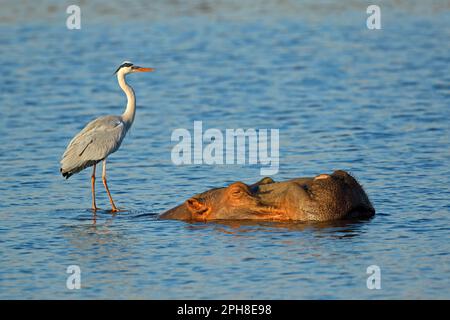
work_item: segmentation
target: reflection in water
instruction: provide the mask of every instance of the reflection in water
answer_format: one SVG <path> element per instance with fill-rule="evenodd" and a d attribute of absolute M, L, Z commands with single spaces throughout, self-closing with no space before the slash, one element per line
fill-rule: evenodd
<path fill-rule="evenodd" d="M 200 222 L 183 222 L 189 224 L 185 228 L 194 230 L 197 229 L 201 230 L 213 228 L 214 230 L 230 234 L 237 234 L 268 232 L 280 232 L 280 230 L 301 232 L 307 230 L 315 232 L 318 234 L 339 238 L 349 238 L 358 236 L 362 225 L 363 224 L 371 220 L 372 219 L 356 219 L 352 220 L 342 220 L 322 222 L 297 222 L 275 221 L 240 220 L 220 220 L 210 221 L 206 223 Z"/>
<path fill-rule="evenodd" d="M 113 243 L 122 238 L 120 233 L 115 229 L 110 228 L 113 224 L 114 216 L 107 219 L 102 219 L 98 224 L 96 215 L 93 215 L 92 224 L 81 224 L 78 222 L 75 224 L 62 226 L 64 236 L 72 246 L 81 250 L 87 250 L 96 245 L 101 245 L 111 243 Z"/>

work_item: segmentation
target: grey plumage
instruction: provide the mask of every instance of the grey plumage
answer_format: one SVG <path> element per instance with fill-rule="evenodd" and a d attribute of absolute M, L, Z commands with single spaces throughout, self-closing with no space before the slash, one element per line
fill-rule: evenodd
<path fill-rule="evenodd" d="M 86 168 L 98 163 L 114 152 L 119 148 L 128 129 L 126 124 L 123 120 L 121 116 L 103 116 L 92 121 L 80 132 L 71 140 L 61 159 L 61 164 L 60 173 L 67 179 L 72 175 L 81 171 Z"/>
<path fill-rule="evenodd" d="M 135 94 L 132 88 L 126 82 L 125 77 L 127 74 L 139 72 L 150 72 L 155 70 L 152 68 L 145 68 L 137 66 L 128 61 L 124 61 L 116 71 L 118 83 L 120 87 L 126 95 L 127 99 L 127 104 L 125 110 L 121 116 L 105 116 L 97 118 L 89 123 L 71 140 L 64 153 L 61 160 L 60 173 L 67 179 L 72 175 L 79 172 L 88 167 L 93 166 L 91 178 L 92 198 L 92 208 L 94 212 L 98 209 L 96 205 L 95 196 L 95 178 L 96 164 L 101 161 L 103 162 L 102 181 L 109 198 L 113 212 L 119 211 L 115 205 L 107 184 L 106 173 L 106 158 L 111 154 L 118 150 L 127 132 L 131 126 L 135 117 L 136 103 Z"/>

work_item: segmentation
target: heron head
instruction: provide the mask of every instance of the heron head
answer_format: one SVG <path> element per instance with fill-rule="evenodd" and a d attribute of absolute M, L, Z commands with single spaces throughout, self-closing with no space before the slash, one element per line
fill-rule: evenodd
<path fill-rule="evenodd" d="M 128 61 L 124 61 L 118 68 L 115 72 L 116 73 L 114 74 L 121 73 L 125 75 L 130 73 L 143 72 L 151 72 L 155 70 L 152 68 L 146 68 L 134 65 L 132 62 Z"/>

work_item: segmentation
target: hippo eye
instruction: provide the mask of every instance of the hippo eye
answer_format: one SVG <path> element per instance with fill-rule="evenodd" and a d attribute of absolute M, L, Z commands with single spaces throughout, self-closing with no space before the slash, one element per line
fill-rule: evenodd
<path fill-rule="evenodd" d="M 241 189 L 236 189 L 231 192 L 232 197 L 237 198 L 241 198 L 244 194 L 243 190 Z"/>
<path fill-rule="evenodd" d="M 246 195 L 250 195 L 249 194 L 250 191 L 248 186 L 241 182 L 235 182 L 228 187 L 227 191 L 230 197 L 231 198 L 238 199 L 236 200 L 240 199 Z"/>

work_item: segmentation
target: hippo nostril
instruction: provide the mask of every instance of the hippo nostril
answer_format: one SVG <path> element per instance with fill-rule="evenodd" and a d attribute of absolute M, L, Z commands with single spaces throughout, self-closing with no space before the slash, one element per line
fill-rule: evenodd
<path fill-rule="evenodd" d="M 199 215 L 202 215 L 208 211 L 208 208 L 204 208 L 204 209 L 197 211 L 198 216 Z"/>

